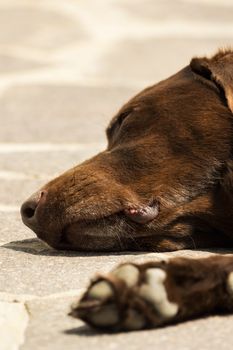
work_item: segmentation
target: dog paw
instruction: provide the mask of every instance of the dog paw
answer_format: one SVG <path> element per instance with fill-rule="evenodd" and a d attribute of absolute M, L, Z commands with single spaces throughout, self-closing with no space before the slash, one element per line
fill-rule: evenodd
<path fill-rule="evenodd" d="M 166 277 L 166 272 L 161 268 L 155 267 L 151 267 L 143 269 L 136 265 L 130 264 L 125 264 L 119 266 L 109 274 L 105 276 L 99 276 L 93 281 L 79 302 L 73 306 L 70 315 L 81 319 L 95 328 L 103 328 L 111 330 L 137 330 L 149 327 L 155 327 L 167 323 L 175 317 L 178 312 L 178 305 L 168 299 L 165 283 Z"/>

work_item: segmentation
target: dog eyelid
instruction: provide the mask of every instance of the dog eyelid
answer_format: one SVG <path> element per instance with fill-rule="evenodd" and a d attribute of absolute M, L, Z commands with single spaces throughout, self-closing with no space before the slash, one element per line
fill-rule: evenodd
<path fill-rule="evenodd" d="M 117 122 L 121 125 L 125 118 L 129 116 L 132 112 L 132 110 L 127 110 L 129 111 L 126 111 L 120 114 L 118 118 L 117 117 Z"/>
<path fill-rule="evenodd" d="M 132 108 L 131 110 L 127 110 L 121 113 L 116 119 L 111 126 L 107 129 L 107 133 L 108 137 L 110 137 L 114 134 L 112 133 L 117 129 L 115 128 L 119 129 L 123 122 L 133 111 Z"/>

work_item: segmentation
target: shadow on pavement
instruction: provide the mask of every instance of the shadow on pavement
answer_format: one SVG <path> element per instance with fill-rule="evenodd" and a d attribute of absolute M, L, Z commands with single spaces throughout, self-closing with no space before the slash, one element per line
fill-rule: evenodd
<path fill-rule="evenodd" d="M 86 337 L 99 335 L 101 333 L 85 325 L 82 326 L 73 328 L 63 331 L 63 333 L 67 335 L 86 336 Z"/>
<path fill-rule="evenodd" d="M 108 335 L 106 334 L 112 335 L 110 334 L 115 334 L 117 333 L 118 335 L 122 333 L 126 333 L 127 332 L 119 331 L 110 331 L 105 329 L 103 333 L 103 330 L 102 332 L 94 329 L 89 326 L 85 325 L 83 325 L 81 326 L 69 329 L 63 331 L 64 334 L 69 335 L 82 336 L 86 337 L 97 336 L 101 334 Z M 131 332 L 133 332 L 132 330 Z M 137 331 L 138 333 L 138 330 Z"/>
<path fill-rule="evenodd" d="M 33 238 L 31 239 L 27 239 L 23 240 L 15 241 L 2 245 L 1 248 L 5 248 L 17 251 L 21 251 L 30 254 L 35 255 L 54 256 L 77 257 L 81 257 L 104 256 L 110 256 L 133 255 L 139 255 L 146 252 L 130 252 L 126 251 L 122 252 L 86 252 L 82 251 L 62 250 L 56 250 L 50 247 L 44 242 L 37 238 Z"/>

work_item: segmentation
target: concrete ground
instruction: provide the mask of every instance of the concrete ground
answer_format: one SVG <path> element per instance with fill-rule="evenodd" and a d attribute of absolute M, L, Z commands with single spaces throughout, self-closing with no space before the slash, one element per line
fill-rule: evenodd
<path fill-rule="evenodd" d="M 144 87 L 166 77 L 187 64 L 192 56 L 213 53 L 218 47 L 233 44 L 233 2 L 229 0 L 88 0 L 0 0 L 0 185 L 0 350 L 107 349 L 161 349 L 165 350 L 210 349 L 231 349 L 233 340 L 233 316 L 224 317 L 216 316 L 156 330 L 117 334 L 99 334 L 89 330 L 82 323 L 67 316 L 71 302 L 77 299 L 91 276 L 97 271 L 107 271 L 121 261 L 131 259 L 139 261 L 177 255 L 186 256 L 205 256 L 213 253 L 184 251 L 166 254 L 90 254 L 54 251 L 38 240 L 32 232 L 22 225 L 19 214 L 19 207 L 23 200 L 51 178 L 104 148 L 105 144 L 104 127 L 123 102 Z"/>

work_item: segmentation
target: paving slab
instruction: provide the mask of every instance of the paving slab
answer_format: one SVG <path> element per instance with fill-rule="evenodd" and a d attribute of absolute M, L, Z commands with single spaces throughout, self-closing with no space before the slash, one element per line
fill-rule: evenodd
<path fill-rule="evenodd" d="M 78 326 L 82 326 L 82 322 L 67 316 L 67 315 L 70 310 L 70 306 L 78 297 L 78 291 L 76 295 L 68 296 L 64 295 L 60 296 L 52 296 L 49 298 L 42 298 L 26 302 L 28 312 L 30 315 L 30 322 L 28 325 L 25 336 L 26 340 L 20 350 L 33 349 L 36 343 L 38 349 L 72 349 L 70 348 L 80 349 L 80 342 L 69 335 L 69 331 L 74 329 Z"/>
<path fill-rule="evenodd" d="M 85 143 L 98 141 L 102 141 L 104 137 L 104 131 L 108 123 L 123 103 L 127 101 L 137 90 L 120 87 L 102 87 L 58 86 L 51 85 L 37 86 L 25 86 L 13 87 L 6 90 L 0 98 L 0 116 L 4 116 L 4 128 L 0 128 L 0 138 L 1 142 L 68 142 Z"/>
<path fill-rule="evenodd" d="M 23 225 L 21 219 L 20 215 L 19 210 L 15 212 L 1 212 L 0 210 L 0 224 L 1 222 L 0 230 L 0 245 L 4 244 L 9 243 L 12 241 L 33 238 L 35 237 L 34 233 L 28 228 Z M 0 259 L 0 265 L 2 260 L 3 259 Z"/>
<path fill-rule="evenodd" d="M 22 181 L 14 180 L 2 180 L 1 183 L 0 199 L 0 203 L 4 203 L 5 205 L 14 206 L 19 209 L 22 203 L 31 195 L 42 187 L 46 181 L 44 180 L 46 179 L 29 179 L 25 180 L 20 180 Z"/>
<path fill-rule="evenodd" d="M 29 151 L 27 148 L 28 144 L 22 144 L 27 152 L 23 150 L 19 152 L 17 149 L 19 149 L 20 145 L 12 144 L 13 152 L 1 153 L 1 146 L 0 149 L 0 179 L 8 179 L 17 180 L 26 179 L 45 179 L 58 175 L 72 167 L 93 156 L 106 148 L 107 141 L 105 140 L 105 136 L 103 131 L 102 140 L 103 142 L 93 144 L 73 145 L 76 150 L 59 150 L 61 151 L 51 150 L 51 144 L 48 145 L 48 150 L 43 151 L 44 144 L 38 144 L 38 151 Z M 65 148 L 71 146 L 70 144 L 56 144 L 57 147 Z"/>
<path fill-rule="evenodd" d="M 27 301 L 27 308 L 30 314 L 30 321 L 25 335 L 26 339 L 24 344 L 20 350 L 30 350 L 36 345 L 37 349 L 49 350 L 51 349 L 62 350 L 65 348 L 70 350 L 77 349 L 84 350 L 88 349 L 93 350 L 100 349 L 107 350 L 111 349 L 115 350 L 126 349 L 133 350 L 142 349 L 146 346 L 147 349 L 159 349 L 170 350 L 177 349 L 181 350 L 212 349 L 217 349 L 230 350 L 232 347 L 233 316 L 227 316 L 223 317 L 217 316 L 195 321 L 183 323 L 176 326 L 171 326 L 155 330 L 147 330 L 136 332 L 112 334 L 101 334 L 87 327 L 80 321 L 70 318 L 67 314 L 70 309 L 70 304 L 77 299 L 75 296 L 52 297 L 35 300 Z"/>
<path fill-rule="evenodd" d="M 42 296 L 84 288 L 92 275 L 98 272 L 107 272 L 119 263 L 131 260 L 140 262 L 151 259 L 163 259 L 167 257 L 179 256 L 196 257 L 209 256 L 210 252 L 206 251 L 181 251 L 163 254 L 151 253 L 140 254 L 136 252 L 110 253 L 91 253 L 68 251 L 56 251 L 49 247 L 39 239 L 35 238 L 10 242 L 0 246 L 1 261 L 0 278 L 0 292 L 20 294 L 28 294 Z"/>
<path fill-rule="evenodd" d="M 23 344 L 24 340 L 24 333 L 27 326 L 28 320 L 29 318 L 28 313 L 23 303 L 15 303 L 1 302 L 0 300 L 0 335 L 1 343 L 0 348 L 6 350 L 18 350 L 19 346 Z"/>

